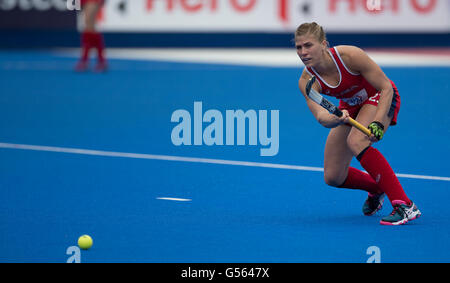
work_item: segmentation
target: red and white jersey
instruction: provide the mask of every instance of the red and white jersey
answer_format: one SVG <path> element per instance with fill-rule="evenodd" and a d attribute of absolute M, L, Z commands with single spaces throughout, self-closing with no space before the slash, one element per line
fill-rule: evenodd
<path fill-rule="evenodd" d="M 335 87 L 329 84 L 317 73 L 313 67 L 306 69 L 309 74 L 316 76 L 317 80 L 321 87 L 321 93 L 326 95 L 335 97 L 341 100 L 340 103 L 346 105 L 353 106 L 360 105 L 369 98 L 377 94 L 378 91 L 360 74 L 354 73 L 348 69 L 340 56 L 336 46 L 328 50 L 339 72 L 339 82 Z"/>

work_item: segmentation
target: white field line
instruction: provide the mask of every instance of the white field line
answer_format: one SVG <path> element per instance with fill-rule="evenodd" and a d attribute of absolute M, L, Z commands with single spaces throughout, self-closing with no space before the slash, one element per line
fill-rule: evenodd
<path fill-rule="evenodd" d="M 178 198 L 168 197 L 158 197 L 155 199 L 162 200 L 172 201 L 185 202 L 190 202 L 193 200 L 191 199 Z"/>
<path fill-rule="evenodd" d="M 118 48 L 107 48 L 107 54 L 108 58 L 115 59 L 156 60 L 175 62 L 218 64 L 253 66 L 278 67 L 296 67 L 300 68 L 305 67 L 297 55 L 294 48 L 266 48 L 262 49 L 240 48 L 211 48 L 188 49 L 172 48 L 128 48 L 124 49 Z M 381 66 L 450 66 L 450 56 L 443 54 L 417 54 L 368 50 L 367 52 L 370 57 Z M 54 54 L 65 56 L 78 56 L 79 49 L 54 49 Z"/>
<path fill-rule="evenodd" d="M 320 167 L 315 167 L 294 165 L 290 165 L 269 163 L 238 161 L 218 159 L 202 158 L 160 155 L 133 153 L 107 151 L 71 148 L 22 144 L 0 143 L 0 148 L 38 151 L 64 153 L 84 155 L 111 157 L 154 160 L 173 161 L 181 162 L 200 163 L 225 165 L 240 166 L 267 168 L 291 170 L 303 171 L 322 172 L 325 170 Z M 434 180 L 445 181 L 450 181 L 450 177 L 430 176 L 425 175 L 405 174 L 396 173 L 396 175 L 401 178 Z"/>

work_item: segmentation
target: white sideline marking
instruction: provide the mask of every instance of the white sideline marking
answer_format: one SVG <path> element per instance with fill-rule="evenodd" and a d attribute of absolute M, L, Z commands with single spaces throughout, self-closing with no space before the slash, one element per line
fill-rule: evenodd
<path fill-rule="evenodd" d="M 113 59 L 150 60 L 159 60 L 169 62 L 200 63 L 233 65 L 252 66 L 275 67 L 294 67 L 303 68 L 304 66 L 300 59 L 298 59 L 294 46 L 290 48 L 186 48 L 107 48 L 107 57 Z M 450 66 L 450 56 L 446 54 L 437 54 L 398 52 L 367 50 L 367 54 L 380 66 Z M 63 49 L 55 49 L 53 54 L 65 56 L 79 56 L 79 49 L 67 48 Z"/>
<path fill-rule="evenodd" d="M 306 171 L 322 172 L 325 170 L 320 167 L 316 167 L 280 164 L 255 162 L 239 161 L 217 159 L 201 158 L 161 155 L 131 153 L 107 151 L 82 149 L 47 146 L 1 143 L 0 144 L 0 148 L 52 152 L 76 154 L 98 156 L 115 157 L 139 159 L 174 161 L 183 162 L 228 165 L 253 167 L 268 168 L 291 170 Z M 401 178 L 433 180 L 446 181 L 450 181 L 450 177 L 430 176 L 425 175 L 405 174 L 396 173 L 397 177 Z"/>
<path fill-rule="evenodd" d="M 190 202 L 193 200 L 191 199 L 176 198 L 166 197 L 158 197 L 155 199 L 162 200 L 174 201 L 183 202 Z"/>

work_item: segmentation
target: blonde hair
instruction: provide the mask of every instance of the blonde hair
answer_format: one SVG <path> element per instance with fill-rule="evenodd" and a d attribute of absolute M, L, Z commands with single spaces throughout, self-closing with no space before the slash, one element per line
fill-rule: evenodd
<path fill-rule="evenodd" d="M 324 40 L 325 41 L 329 42 L 327 40 L 326 34 L 321 26 L 315 22 L 311 22 L 313 23 L 304 23 L 300 25 L 297 29 L 295 33 L 295 39 L 296 39 L 300 36 L 306 35 L 308 34 L 313 35 L 321 44 Z"/>

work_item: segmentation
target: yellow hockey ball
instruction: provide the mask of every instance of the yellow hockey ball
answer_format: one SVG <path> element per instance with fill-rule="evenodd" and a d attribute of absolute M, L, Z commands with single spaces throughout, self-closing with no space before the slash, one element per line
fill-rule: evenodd
<path fill-rule="evenodd" d="M 90 249 L 92 247 L 93 243 L 93 242 L 92 238 L 88 235 L 83 235 L 79 237 L 78 241 L 78 245 L 81 249 L 86 250 Z"/>

